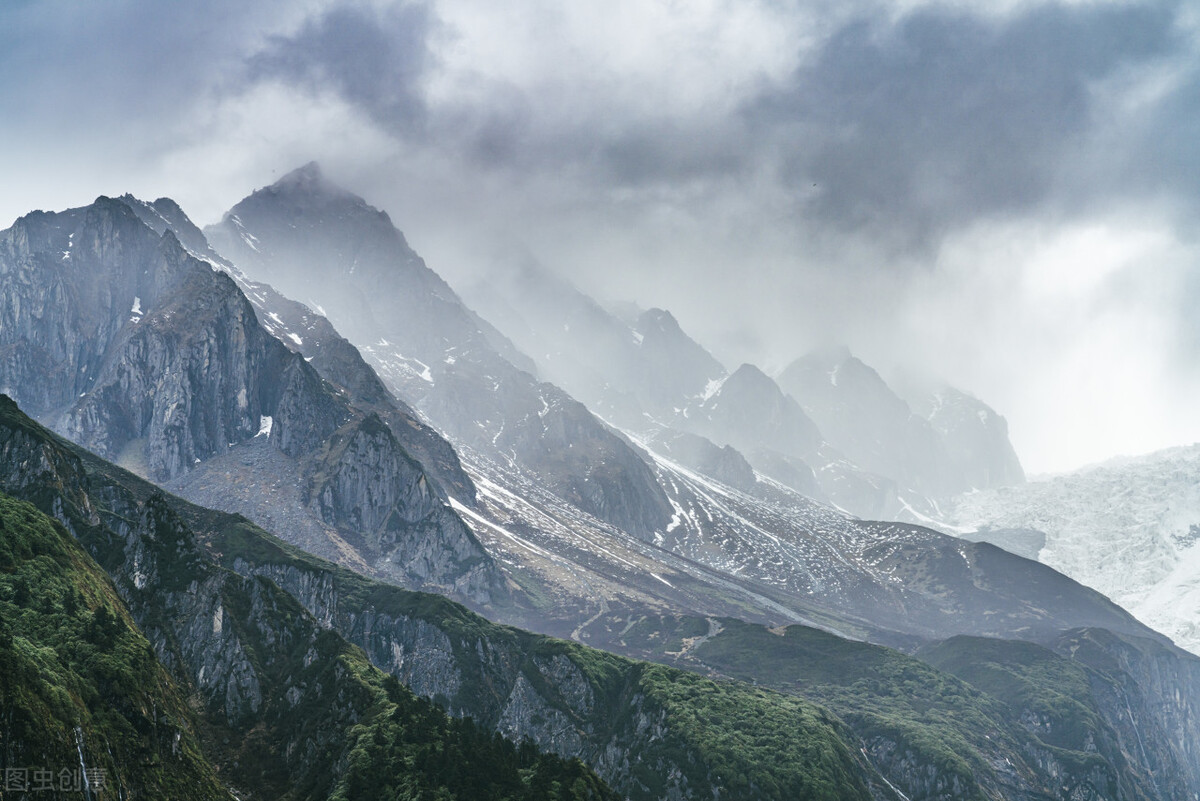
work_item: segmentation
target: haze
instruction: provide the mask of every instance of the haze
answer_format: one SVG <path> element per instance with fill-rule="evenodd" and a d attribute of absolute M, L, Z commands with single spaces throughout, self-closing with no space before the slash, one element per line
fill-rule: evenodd
<path fill-rule="evenodd" d="M 0 7 L 0 227 L 32 209 L 81 206 L 100 194 L 171 195 L 200 224 L 211 222 L 244 195 L 309 160 L 389 214 L 431 266 L 456 286 L 476 282 L 517 251 L 604 301 L 666 307 L 729 367 L 752 360 L 771 372 L 813 347 L 842 342 L 883 371 L 915 369 L 941 375 L 1006 414 L 1015 446 L 1028 471 L 1047 471 L 1198 440 L 1200 247 L 1195 238 L 1200 182 L 1200 15 L 1189 3 L 1057 2 L 632 2 L 241 2 L 173 3 L 127 0 L 113 3 L 9 2 Z"/>

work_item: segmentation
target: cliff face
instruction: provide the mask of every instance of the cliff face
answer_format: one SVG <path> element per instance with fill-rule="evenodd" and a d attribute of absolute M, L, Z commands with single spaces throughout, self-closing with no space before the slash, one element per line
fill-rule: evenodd
<path fill-rule="evenodd" d="M 1083 629 L 1067 633 L 1051 644 L 1056 652 L 1086 666 L 1090 687 L 1106 719 L 1111 722 L 1130 758 L 1155 780 L 1158 791 L 1165 798 L 1188 797 L 1200 784 L 1200 661 L 1169 645 L 1126 635 L 1118 635 L 1103 629 Z"/>
<path fill-rule="evenodd" d="M 151 203 L 127 195 L 120 198 L 141 221 L 157 233 L 172 232 L 190 254 L 228 275 L 251 303 L 262 327 L 291 350 L 302 355 L 323 379 L 344 392 L 345 398 L 358 409 L 379 414 L 404 448 L 437 478 L 448 491 L 468 505 L 474 502 L 475 490 L 450 444 L 419 418 L 416 412 L 390 393 L 354 346 L 341 336 L 325 317 L 302 304 L 284 297 L 270 285 L 254 281 L 213 250 L 202 233 L 171 199 L 161 198 Z"/>
<path fill-rule="evenodd" d="M 379 568 L 412 586 L 436 587 L 482 603 L 503 592 L 504 582 L 474 537 L 446 506 L 446 490 L 408 452 L 384 419 L 351 404 L 347 390 L 327 383 L 301 354 L 288 349 L 266 330 L 232 276 L 195 257 L 175 237 L 176 228 L 198 248 L 203 239 L 174 205 L 161 200 L 156 207 L 102 198 L 89 207 L 60 214 L 30 214 L 0 236 L 0 276 L 6 288 L 0 311 L 0 358 L 5 383 L 16 398 L 70 439 L 139 473 L 205 500 L 228 502 L 260 521 L 276 512 L 260 478 L 237 463 L 264 442 L 281 456 L 290 483 L 305 487 L 299 528 L 313 532 L 305 544 L 317 551 Z M 455 481 L 462 472 L 448 445 L 386 398 L 373 398 L 374 405 L 404 438 L 437 455 L 439 467 Z M 370 399 L 370 390 L 352 364 L 337 374 Z M 142 222 L 135 210 L 148 217 L 160 207 L 175 223 L 160 215 L 161 235 Z M 343 547 L 348 537 L 365 548 L 361 554 Z M 470 480 L 456 484 L 470 498 Z"/>
<path fill-rule="evenodd" d="M 328 524 L 344 532 L 359 553 L 374 562 L 387 562 L 387 574 L 410 586 L 435 586 L 452 576 L 448 591 L 484 604 L 491 602 L 493 566 L 466 525 L 449 508 L 420 465 L 403 450 L 379 417 L 372 414 L 339 428 L 304 465 L 308 481 L 302 493 L 303 503 Z"/>
<path fill-rule="evenodd" d="M 192 259 L 170 232 L 159 237 L 140 223 L 124 203 L 102 198 L 86 209 L 43 217 L 35 227 L 24 218 L 5 234 L 1 267 L 8 288 L 6 313 L 0 333 L 12 372 L 14 398 L 55 422 L 56 429 L 104 456 L 125 459 L 157 480 L 169 480 L 188 471 L 194 464 L 255 436 L 267 416 L 274 421 L 277 447 L 293 457 L 316 445 L 350 415 L 348 408 L 322 389 L 319 377 L 260 327 L 251 306 L 229 278 Z M 53 254 L 64 245 L 56 264 Z"/>

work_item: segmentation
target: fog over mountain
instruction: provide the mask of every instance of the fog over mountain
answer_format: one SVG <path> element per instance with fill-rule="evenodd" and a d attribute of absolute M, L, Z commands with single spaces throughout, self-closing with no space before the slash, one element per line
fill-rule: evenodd
<path fill-rule="evenodd" d="M 80 7 L 21 1 L 0 6 L 0 102 L 8 112 L 0 126 L 0 228 L 32 208 L 67 209 L 101 194 L 171 195 L 200 224 L 213 222 L 240 197 L 310 160 L 389 215 L 455 289 L 474 282 L 516 251 L 603 302 L 665 308 L 730 371 L 749 361 L 773 375 L 813 348 L 843 344 L 890 379 L 900 367 L 930 372 L 985 399 L 1007 418 L 1015 450 L 1031 473 L 1200 440 L 1200 419 L 1193 413 L 1200 335 L 1195 319 L 1200 121 L 1200 14 L 1185 2 L 945 2 L 865 0 L 849 3 L 746 1 L 486 4 L 476 0 L 159 3 L 128 0 Z"/>

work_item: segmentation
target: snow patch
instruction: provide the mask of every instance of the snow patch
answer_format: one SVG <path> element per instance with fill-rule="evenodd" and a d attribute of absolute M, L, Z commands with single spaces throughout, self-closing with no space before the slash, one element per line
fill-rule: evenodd
<path fill-rule="evenodd" d="M 703 392 L 700 396 L 701 401 L 707 401 L 719 391 L 724 382 L 723 378 L 709 380 Z"/>

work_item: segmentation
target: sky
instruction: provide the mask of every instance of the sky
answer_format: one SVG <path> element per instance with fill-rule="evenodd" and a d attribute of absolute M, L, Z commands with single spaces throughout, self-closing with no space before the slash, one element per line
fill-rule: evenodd
<path fill-rule="evenodd" d="M 1026 469 L 1037 474 L 1200 440 L 1200 241 L 1200 9 L 1191 2 L 981 0 L 512 0 L 209 2 L 5 0 L 0 18 L 0 228 L 27 211 L 84 205 L 102 193 L 175 198 L 200 225 L 213 222 L 241 197 L 309 161 L 389 214 L 430 266 L 456 285 L 481 280 L 500 255 L 517 249 L 602 300 L 664 307 L 731 369 L 746 360 L 776 372 L 811 348 L 843 343 L 882 372 L 921 370 L 974 393 L 1002 412 Z"/>

